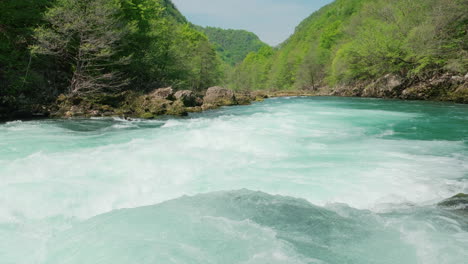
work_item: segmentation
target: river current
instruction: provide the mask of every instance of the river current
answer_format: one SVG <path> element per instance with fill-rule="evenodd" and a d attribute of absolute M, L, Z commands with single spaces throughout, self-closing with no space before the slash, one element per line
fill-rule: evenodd
<path fill-rule="evenodd" d="M 468 106 L 447 103 L 411 102 L 374 99 L 319 97 L 272 98 L 249 106 L 228 107 L 184 117 L 155 120 L 137 120 L 105 119 L 18 121 L 0 124 L 0 264 L 126 264 L 130 263 L 147 264 L 263 264 L 347 263 L 452 264 L 464 263 L 468 258 L 468 215 L 438 207 L 437 203 L 458 193 L 468 193 Z"/>

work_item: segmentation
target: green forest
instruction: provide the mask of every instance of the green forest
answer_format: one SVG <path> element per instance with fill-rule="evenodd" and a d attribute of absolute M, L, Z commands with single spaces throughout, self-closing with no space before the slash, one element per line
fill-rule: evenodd
<path fill-rule="evenodd" d="M 51 103 L 61 94 L 69 96 L 78 95 L 85 97 L 97 94 L 113 94 L 128 90 L 146 92 L 162 87 L 172 86 L 177 90 L 185 89 L 200 92 L 211 86 L 222 85 L 235 90 L 295 90 L 354 83 L 363 80 L 373 80 L 388 73 L 416 80 L 444 73 L 466 74 L 468 67 L 468 14 L 468 0 L 337 0 L 314 13 L 300 24 L 293 35 L 278 47 L 269 47 L 254 34 L 243 30 L 227 30 L 210 27 L 203 28 L 192 24 L 181 14 L 170 0 L 1 0 L 0 7 L 0 108 L 18 108 L 23 105 Z"/>
<path fill-rule="evenodd" d="M 198 27 L 196 28 L 205 33 L 208 38 L 215 46 L 216 50 L 220 55 L 222 60 L 232 67 L 243 60 L 250 52 L 258 52 L 262 48 L 268 46 L 268 45 L 261 41 L 258 36 L 253 33 L 244 30 L 224 29 L 212 27 Z"/>
<path fill-rule="evenodd" d="M 296 29 L 295 33 L 276 50 L 264 48 L 258 52 L 249 54 L 240 66 L 236 68 L 235 76 L 231 81 L 231 85 L 237 89 L 311 89 L 325 85 L 333 86 L 338 84 L 351 83 L 361 80 L 374 79 L 390 73 L 413 79 L 423 78 L 444 72 L 465 75 L 468 69 L 468 1 L 464 0 L 337 0 L 313 14 L 302 22 Z"/>
<path fill-rule="evenodd" d="M 1 94 L 4 100 L 46 100 L 62 94 L 86 94 L 116 92 L 124 89 L 145 90 L 171 85 L 183 89 L 200 90 L 219 83 L 222 78 L 221 60 L 217 54 L 213 44 L 209 42 L 205 34 L 195 29 L 177 10 L 170 0 L 17 0 L 1 2 L 0 33 L 0 67 Z"/>

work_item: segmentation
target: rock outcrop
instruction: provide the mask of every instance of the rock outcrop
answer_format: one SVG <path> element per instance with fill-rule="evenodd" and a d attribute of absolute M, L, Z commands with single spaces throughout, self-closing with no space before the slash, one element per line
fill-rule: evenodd
<path fill-rule="evenodd" d="M 361 96 L 366 97 L 377 97 L 396 98 L 401 93 L 401 89 L 404 83 L 402 78 L 396 75 L 392 74 L 388 74 L 383 77 L 378 79 L 374 82 L 372 82 L 363 89 Z"/>
<path fill-rule="evenodd" d="M 221 87 L 215 86 L 217 87 L 212 87 L 208 89 L 203 99 L 203 104 L 202 108 L 205 109 L 210 109 L 222 106 L 236 105 L 237 103 L 236 97 L 234 92 L 231 90 Z"/>
<path fill-rule="evenodd" d="M 374 81 L 356 81 L 350 84 L 340 84 L 333 87 L 324 86 L 319 88 L 314 94 L 321 95 L 363 97 L 390 98 L 409 100 L 423 100 L 452 101 L 462 103 L 468 103 L 468 76 L 460 76 L 447 73 L 440 75 L 430 77 L 432 78 L 421 79 L 413 78 L 415 79 L 403 78 L 394 74 L 388 74 Z"/>
<path fill-rule="evenodd" d="M 221 106 L 244 104 L 249 104 L 253 101 L 260 101 L 269 96 L 265 93 L 259 92 L 255 93 L 247 92 L 236 93 L 231 90 L 220 87 L 213 87 L 208 89 L 204 97 L 189 90 L 183 90 L 175 92 L 170 87 L 157 89 L 149 93 L 145 94 L 132 91 L 128 91 L 117 94 L 102 94 L 88 97 L 68 96 L 62 95 L 57 98 L 56 109 L 51 116 L 56 117 L 74 118 L 79 117 L 96 117 L 117 116 L 125 118 L 139 118 L 150 119 L 165 115 L 184 116 L 191 112 L 199 112 L 204 110 L 217 108 Z"/>

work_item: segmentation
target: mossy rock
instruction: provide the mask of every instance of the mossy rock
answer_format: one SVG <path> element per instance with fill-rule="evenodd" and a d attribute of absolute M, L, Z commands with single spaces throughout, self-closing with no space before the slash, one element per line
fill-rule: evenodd
<path fill-rule="evenodd" d="M 461 193 L 454 196 L 439 203 L 438 206 L 443 207 L 449 209 L 455 209 L 459 210 L 468 211 L 468 194 Z"/>
<path fill-rule="evenodd" d="M 139 118 L 146 119 L 154 119 L 156 116 L 154 114 L 147 112 L 144 113 L 139 116 Z"/>
<path fill-rule="evenodd" d="M 197 107 L 188 107 L 186 108 L 187 112 L 191 113 L 202 112 L 203 110 L 204 109 L 200 106 L 195 106 Z"/>
<path fill-rule="evenodd" d="M 186 108 L 184 104 L 181 100 L 178 100 L 174 102 L 166 109 L 166 113 L 167 115 L 182 116 L 187 116 L 188 114 L 187 108 Z"/>
<path fill-rule="evenodd" d="M 249 94 L 236 94 L 236 96 L 237 104 L 242 105 L 247 105 L 251 104 L 252 100 L 253 102 L 255 98 L 254 98 Z"/>

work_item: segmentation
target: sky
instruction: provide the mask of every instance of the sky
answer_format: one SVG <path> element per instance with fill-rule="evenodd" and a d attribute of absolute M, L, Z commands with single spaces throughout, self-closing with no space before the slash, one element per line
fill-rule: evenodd
<path fill-rule="evenodd" d="M 203 26 L 213 26 L 229 29 L 244 29 L 253 32 L 259 36 L 261 40 L 273 46 L 279 44 L 285 40 L 293 33 L 296 26 L 304 19 L 321 7 L 333 1 L 331 0 L 172 0 L 185 17 L 192 23 Z"/>

